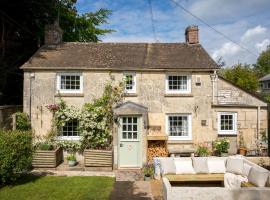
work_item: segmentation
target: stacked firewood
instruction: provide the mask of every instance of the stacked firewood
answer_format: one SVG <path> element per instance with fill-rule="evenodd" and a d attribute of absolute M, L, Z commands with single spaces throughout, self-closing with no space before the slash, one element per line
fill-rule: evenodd
<path fill-rule="evenodd" d="M 166 142 L 164 141 L 148 141 L 148 145 L 147 158 L 148 162 L 153 162 L 153 158 L 156 157 L 167 157 L 168 155 L 167 147 L 166 146 Z"/>

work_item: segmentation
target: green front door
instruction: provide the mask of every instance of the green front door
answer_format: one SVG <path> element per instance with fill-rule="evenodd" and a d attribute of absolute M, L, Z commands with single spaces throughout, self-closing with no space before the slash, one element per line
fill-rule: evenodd
<path fill-rule="evenodd" d="M 123 116 L 125 117 L 121 117 L 120 121 L 119 136 L 119 146 L 118 144 L 119 152 L 119 166 L 120 168 L 127 167 L 141 167 L 141 156 L 142 158 L 141 151 L 141 117 L 135 116 Z"/>

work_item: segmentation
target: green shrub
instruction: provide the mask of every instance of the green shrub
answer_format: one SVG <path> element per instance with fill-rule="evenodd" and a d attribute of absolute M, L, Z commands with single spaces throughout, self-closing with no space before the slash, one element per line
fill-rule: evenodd
<path fill-rule="evenodd" d="M 69 155 L 65 158 L 69 161 L 76 161 L 76 157 L 75 154 L 71 154 Z"/>
<path fill-rule="evenodd" d="M 197 148 L 197 151 L 196 152 L 199 157 L 205 157 L 209 155 L 209 151 L 208 147 L 204 144 L 200 144 Z"/>
<path fill-rule="evenodd" d="M 17 112 L 16 114 L 15 112 L 16 120 L 16 129 L 19 130 L 23 131 L 27 131 L 31 129 L 31 126 L 28 115 L 26 113 L 22 112 Z"/>
<path fill-rule="evenodd" d="M 219 154 L 220 155 L 222 153 L 228 153 L 228 150 L 230 146 L 229 140 L 226 138 L 220 138 L 222 139 L 218 139 L 213 142 L 213 145 L 215 152 Z"/>
<path fill-rule="evenodd" d="M 47 143 L 42 143 L 38 145 L 38 149 L 41 150 L 53 150 L 54 148 L 55 147 L 51 144 Z"/>
<path fill-rule="evenodd" d="M 0 130 L 0 185 L 8 184 L 15 181 L 20 175 L 27 171 L 31 169 L 32 156 L 33 152 L 32 143 L 32 136 L 31 132 L 27 131 L 12 131 Z"/>

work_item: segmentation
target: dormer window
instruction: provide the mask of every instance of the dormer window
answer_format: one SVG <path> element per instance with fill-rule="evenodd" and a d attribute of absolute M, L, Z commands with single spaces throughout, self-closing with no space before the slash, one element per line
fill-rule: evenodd
<path fill-rule="evenodd" d="M 82 93 L 83 91 L 83 78 L 82 74 L 78 73 L 61 73 L 57 75 L 57 92 L 64 93 Z"/>
<path fill-rule="evenodd" d="M 124 76 L 125 88 L 125 92 L 128 93 L 136 93 L 136 74 L 134 73 L 125 73 Z"/>
<path fill-rule="evenodd" d="M 166 93 L 191 93 L 191 77 L 190 75 L 172 74 L 166 76 Z"/>

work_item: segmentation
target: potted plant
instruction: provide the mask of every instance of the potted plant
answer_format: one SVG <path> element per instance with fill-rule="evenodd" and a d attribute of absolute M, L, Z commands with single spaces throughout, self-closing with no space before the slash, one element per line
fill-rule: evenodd
<path fill-rule="evenodd" d="M 72 167 L 76 165 L 76 157 L 74 153 L 69 155 L 66 157 L 66 158 L 68 162 L 69 167 Z"/>
<path fill-rule="evenodd" d="M 143 167 L 144 180 L 147 181 L 148 181 L 153 177 L 154 173 L 154 168 L 152 164 L 148 164 Z"/>
<path fill-rule="evenodd" d="M 33 156 L 32 165 L 35 168 L 43 168 L 41 167 L 48 168 L 54 168 L 58 166 L 63 160 L 63 153 L 62 148 L 52 143 L 52 142 L 47 141 L 45 142 L 40 142 L 35 144 L 35 151 Z"/>
<path fill-rule="evenodd" d="M 241 133 L 239 137 L 239 154 L 245 156 L 246 156 L 247 152 L 247 150 L 244 140 L 243 133 Z"/>
<path fill-rule="evenodd" d="M 209 150 L 206 144 L 199 144 L 197 148 L 196 154 L 200 157 L 207 157 L 209 154 Z"/>
<path fill-rule="evenodd" d="M 220 138 L 222 139 L 218 139 L 213 142 L 213 147 L 215 152 L 220 156 L 224 157 L 228 156 L 228 151 L 230 144 L 229 145 L 229 140 L 226 138 Z"/>

